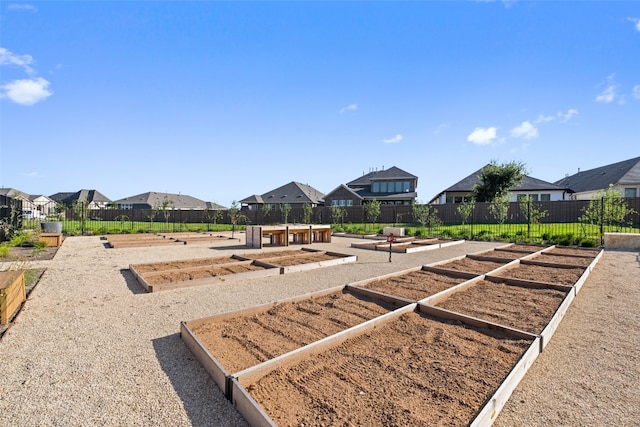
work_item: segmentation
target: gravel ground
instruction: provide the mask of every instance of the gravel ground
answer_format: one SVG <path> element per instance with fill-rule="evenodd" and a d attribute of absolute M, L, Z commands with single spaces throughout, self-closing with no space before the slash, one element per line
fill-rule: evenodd
<path fill-rule="evenodd" d="M 359 262 L 237 283 L 225 283 L 146 294 L 128 270 L 128 264 L 218 256 L 252 252 L 235 239 L 213 244 L 108 249 L 99 237 L 67 237 L 53 260 L 29 262 L 31 266 L 43 266 L 48 269 L 0 345 L 0 426 L 121 426 L 144 425 L 199 426 L 243 426 L 247 425 L 179 338 L 179 322 L 282 299 L 498 246 L 493 243 L 471 242 L 442 249 L 408 254 L 393 254 L 391 264 L 387 252 L 352 249 L 350 244 L 361 239 L 334 238 L 332 244 L 318 243 L 311 247 L 358 255 Z M 634 252 L 607 252 L 583 287 L 544 353 L 539 357 L 499 417 L 496 425 L 632 425 L 640 419 L 638 396 L 640 321 L 638 315 L 640 265 Z"/>

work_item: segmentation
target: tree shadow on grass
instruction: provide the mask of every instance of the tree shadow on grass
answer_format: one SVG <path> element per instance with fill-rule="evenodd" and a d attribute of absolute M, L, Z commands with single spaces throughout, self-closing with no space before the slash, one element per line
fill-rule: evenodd
<path fill-rule="evenodd" d="M 248 425 L 229 401 L 225 397 L 223 393 L 181 339 L 180 334 L 176 333 L 171 335 L 151 340 L 159 363 L 180 399 L 193 427 L 221 426 L 229 426 L 248 427 Z"/>

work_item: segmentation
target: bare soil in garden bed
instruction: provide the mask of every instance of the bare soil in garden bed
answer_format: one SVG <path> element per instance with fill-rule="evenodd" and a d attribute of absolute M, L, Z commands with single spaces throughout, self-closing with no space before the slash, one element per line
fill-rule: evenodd
<path fill-rule="evenodd" d="M 10 255 L 7 257 L 0 257 L 0 262 L 23 262 L 41 260 L 49 260 L 53 259 L 59 248 L 55 246 L 49 246 L 42 249 L 37 249 L 34 247 L 26 246 L 24 247 L 20 246 L 10 247 Z"/>
<path fill-rule="evenodd" d="M 516 278 L 541 282 L 567 285 L 571 286 L 575 284 L 584 272 L 584 268 L 580 267 L 572 268 L 561 268 L 523 264 L 519 264 L 516 266 L 508 268 L 497 273 L 495 276 Z"/>
<path fill-rule="evenodd" d="M 493 261 L 486 261 L 476 260 L 466 257 L 461 259 L 455 260 L 444 264 L 440 264 L 435 267 L 444 268 L 480 274 L 485 274 L 508 263 L 506 259 L 504 263 Z"/>
<path fill-rule="evenodd" d="M 147 283 L 151 285 L 157 285 L 171 283 L 184 282 L 194 280 L 248 272 L 253 271 L 264 270 L 265 267 L 251 263 L 243 262 L 244 263 L 232 264 L 219 267 L 205 267 L 197 269 L 190 269 L 187 271 L 174 270 L 168 271 L 160 270 L 159 273 L 146 276 L 143 275 Z"/>
<path fill-rule="evenodd" d="M 134 265 L 135 270 L 139 273 L 144 273 L 160 271 L 195 268 L 198 267 L 203 267 L 215 265 L 239 262 L 239 260 L 230 256 L 230 257 L 201 258 L 178 261 L 156 262 L 158 263 L 138 264 Z"/>
<path fill-rule="evenodd" d="M 589 258 L 580 256 L 569 256 L 553 254 L 541 253 L 530 259 L 532 261 L 536 261 L 550 263 L 569 265 L 573 265 L 577 266 L 586 267 L 593 261 L 593 258 Z"/>
<path fill-rule="evenodd" d="M 446 274 L 433 272 L 422 270 L 418 270 L 401 275 L 373 281 L 361 286 L 365 288 L 417 301 L 466 281 L 467 279 Z"/>
<path fill-rule="evenodd" d="M 513 251 L 495 249 L 477 254 L 477 255 L 498 258 L 503 258 L 510 261 L 516 259 L 526 256 L 527 254 Z"/>
<path fill-rule="evenodd" d="M 230 374 L 270 359 L 389 312 L 397 307 L 389 303 L 345 292 L 339 292 L 295 302 L 282 303 L 262 312 L 219 319 L 213 318 L 209 321 L 194 326 L 192 331 Z"/>
<path fill-rule="evenodd" d="M 584 248 L 584 249 L 579 248 L 567 247 L 555 247 L 546 252 L 550 253 L 566 255 L 574 255 L 585 256 L 595 258 L 598 254 L 600 250 L 594 249 L 588 249 Z"/>
<path fill-rule="evenodd" d="M 440 322 L 414 312 L 402 315 L 397 319 L 303 361 L 277 369 L 251 384 L 242 384 L 275 422 L 279 426 L 346 425 L 467 425 L 506 376 L 532 342 L 508 337 L 500 332 L 473 328 L 453 322 Z"/>
<path fill-rule="evenodd" d="M 264 262 L 284 267 L 303 264 L 307 264 L 324 261 L 331 260 L 338 258 L 337 256 L 321 252 L 314 253 L 310 252 L 305 255 L 299 255 L 279 258 L 271 260 L 272 259 L 264 259 Z"/>
<path fill-rule="evenodd" d="M 473 286 L 452 295 L 437 305 L 442 308 L 532 333 L 539 334 L 547 325 L 566 296 L 566 292 L 554 289 L 538 288 L 532 288 L 482 280 Z"/>

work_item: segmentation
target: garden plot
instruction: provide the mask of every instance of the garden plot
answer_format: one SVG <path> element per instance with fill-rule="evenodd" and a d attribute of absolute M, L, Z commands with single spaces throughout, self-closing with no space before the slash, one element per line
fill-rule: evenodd
<path fill-rule="evenodd" d="M 401 297 L 413 301 L 421 300 L 429 296 L 462 283 L 476 276 L 477 275 L 455 271 L 444 273 L 431 272 L 424 267 L 420 267 L 372 279 L 368 279 L 350 284 L 349 286 L 356 286 L 390 295 Z"/>
<path fill-rule="evenodd" d="M 302 349 L 299 354 L 290 354 L 243 371 L 230 378 L 232 402 L 251 425 L 274 425 L 287 426 L 322 425 L 488 425 L 497 414 L 515 386 L 539 353 L 538 338 L 533 335 L 480 323 L 474 326 L 459 320 L 450 320 L 423 314 L 412 305 L 384 316 L 374 325 L 329 338 L 325 341 Z"/>
<path fill-rule="evenodd" d="M 179 242 L 174 239 L 167 238 L 154 234 L 132 234 L 130 235 L 111 235 L 106 237 L 107 245 L 111 248 L 118 248 L 141 247 L 149 246 L 168 245 L 187 244 L 184 242 Z"/>
<path fill-rule="evenodd" d="M 376 295 L 360 289 L 350 289 L 339 287 L 275 303 L 183 323 L 180 329 L 183 339 L 198 357 L 221 389 L 226 393 L 226 376 L 274 358 L 389 312 L 396 308 L 409 302 Z"/>
<path fill-rule="evenodd" d="M 391 251 L 397 253 L 410 253 L 428 250 L 432 250 L 457 244 L 464 243 L 464 240 L 451 240 L 432 238 L 434 239 L 418 239 L 414 237 L 400 237 L 391 242 L 378 241 L 365 243 L 352 243 L 350 247 L 364 249 L 384 251 L 389 251 L 391 245 Z"/>
<path fill-rule="evenodd" d="M 426 299 L 423 303 L 437 306 L 447 310 L 524 331 L 541 336 L 541 346 L 545 347 L 575 295 L 571 286 L 538 283 L 530 281 L 500 278 L 488 275 L 486 279 L 479 278 L 461 285 L 447 293 L 443 293 Z"/>
<path fill-rule="evenodd" d="M 572 286 L 577 283 L 585 271 L 585 267 L 578 267 L 574 265 L 559 265 L 555 266 L 537 265 L 530 261 L 521 260 L 516 263 L 505 268 L 495 273 L 494 276 L 522 279 L 544 283 L 557 284 Z"/>
<path fill-rule="evenodd" d="M 473 273 L 477 275 L 481 275 L 502 267 L 510 262 L 514 262 L 506 259 L 490 259 L 475 255 L 465 255 L 467 256 L 457 258 L 451 261 L 444 261 L 439 263 L 431 264 L 431 267 L 435 267 L 437 269 L 461 271 L 462 272 Z"/>
<path fill-rule="evenodd" d="M 304 248 L 300 250 L 284 251 L 268 255 L 260 254 L 233 255 L 228 257 L 210 258 L 131 265 L 130 270 L 145 289 L 149 292 L 192 286 L 213 284 L 225 281 L 233 281 L 244 280 L 288 273 L 329 266 L 356 261 L 357 257 L 333 252 L 314 250 Z"/>

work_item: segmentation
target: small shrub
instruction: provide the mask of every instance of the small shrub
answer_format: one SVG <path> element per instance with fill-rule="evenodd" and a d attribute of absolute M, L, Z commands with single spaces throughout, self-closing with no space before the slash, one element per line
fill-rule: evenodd
<path fill-rule="evenodd" d="M 579 242 L 579 246 L 584 247 L 596 247 L 597 245 L 596 241 L 594 239 L 590 239 L 587 238 L 583 239 Z"/>
<path fill-rule="evenodd" d="M 4 242 L 0 244 L 0 258 L 6 258 L 10 256 L 11 252 L 11 248 L 8 242 Z"/>

